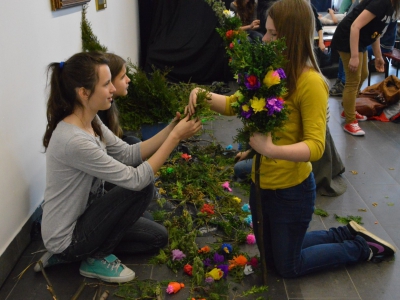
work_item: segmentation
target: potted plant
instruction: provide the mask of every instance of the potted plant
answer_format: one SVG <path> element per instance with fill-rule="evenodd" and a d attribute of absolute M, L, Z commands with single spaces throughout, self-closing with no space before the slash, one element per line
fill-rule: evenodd
<path fill-rule="evenodd" d="M 170 69 L 161 70 L 154 68 L 152 72 L 148 74 L 130 61 L 127 61 L 127 76 L 131 79 L 128 90 L 128 96 L 116 99 L 120 115 L 120 123 L 124 131 L 136 131 L 141 130 L 142 134 L 142 139 L 147 139 L 162 129 L 174 118 L 177 111 L 183 114 L 185 106 L 187 105 L 190 92 L 196 85 L 193 83 L 169 83 L 167 77 Z M 211 87 L 202 87 L 209 91 Z M 203 93 L 203 98 L 207 93 Z"/>

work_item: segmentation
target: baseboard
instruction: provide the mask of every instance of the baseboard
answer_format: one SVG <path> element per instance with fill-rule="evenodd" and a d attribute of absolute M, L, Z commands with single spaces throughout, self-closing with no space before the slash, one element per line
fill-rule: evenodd
<path fill-rule="evenodd" d="M 42 209 L 40 205 L 32 215 L 29 219 L 24 225 L 20 231 L 3 253 L 0 257 L 0 267 L 1 265 L 0 274 L 0 287 L 1 287 L 16 264 L 20 258 L 24 251 L 31 241 L 31 237 L 32 225 L 38 218 L 42 213 Z"/>

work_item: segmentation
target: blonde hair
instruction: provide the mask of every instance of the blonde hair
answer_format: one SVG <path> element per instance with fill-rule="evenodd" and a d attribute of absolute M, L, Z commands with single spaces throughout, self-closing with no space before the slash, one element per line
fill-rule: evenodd
<path fill-rule="evenodd" d="M 284 69 L 287 77 L 288 98 L 296 89 L 297 81 L 305 67 L 313 67 L 317 72 L 321 73 L 314 54 L 314 42 L 315 18 L 311 6 L 307 0 L 281 0 L 272 4 L 266 15 L 273 20 L 278 38 L 285 38 L 287 48 L 284 53 L 288 61 Z"/>

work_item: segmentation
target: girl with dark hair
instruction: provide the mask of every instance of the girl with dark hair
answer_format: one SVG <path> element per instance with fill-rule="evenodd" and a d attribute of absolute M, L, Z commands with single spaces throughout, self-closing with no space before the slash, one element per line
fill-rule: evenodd
<path fill-rule="evenodd" d="M 269 270 L 276 270 L 278 274 L 286 278 L 298 277 L 309 273 L 341 265 L 369 260 L 376 256 L 393 255 L 396 249 L 393 245 L 377 237 L 353 221 L 346 226 L 317 231 L 307 231 L 315 208 L 316 188 L 311 162 L 320 159 L 324 151 L 327 113 L 328 85 L 318 66 L 313 52 L 314 16 L 310 4 L 304 0 L 281 0 L 274 3 L 268 11 L 266 25 L 266 33 L 262 41 L 267 43 L 284 37 L 287 47 L 283 54 L 288 61 L 284 67 L 287 78 L 287 93 L 284 99 L 290 114 L 283 131 L 274 132 L 278 140 L 273 141 L 271 134 L 265 135 L 257 133 L 250 137 L 250 146 L 258 153 L 262 155 L 260 167 L 257 171 L 260 175 L 260 194 L 262 223 L 258 220 L 255 180 L 255 165 L 253 164 L 251 189 L 249 202 L 252 209 L 252 218 L 258 249 L 265 249 L 263 258 Z M 213 110 L 225 115 L 234 115 L 231 104 L 237 98 L 210 93 L 208 100 Z M 190 114 L 194 113 L 197 99 L 197 87 L 191 93 L 187 110 Z M 258 232 L 261 225 L 263 237 Z"/>
<path fill-rule="evenodd" d="M 179 112 L 167 127 L 152 138 L 137 144 L 129 145 L 121 140 L 103 124 L 97 116 L 98 111 L 109 109 L 113 100 L 113 94 L 116 90 L 111 80 L 111 74 L 107 59 L 102 53 L 94 52 L 77 53 L 65 62 L 49 64 L 48 69 L 51 73 L 49 98 L 47 104 L 47 126 L 43 141 L 46 152 L 46 187 L 43 205 L 42 236 L 47 251 L 40 259 L 44 267 L 66 262 L 81 261 L 80 274 L 87 277 L 97 278 L 109 282 L 125 282 L 134 279 L 135 273 L 120 262 L 113 252 L 133 253 L 154 251 L 165 245 L 168 239 L 166 232 L 159 228 L 153 231 L 154 237 L 151 244 L 140 239 L 141 233 L 136 227 L 154 194 L 154 175 L 163 164 L 180 140 L 188 138 L 201 129 L 201 122 L 197 120 L 190 120 L 188 115 L 181 120 Z M 103 184 L 105 180 L 118 186 L 104 194 Z M 36 264 L 35 271 L 40 271 L 40 265 Z M 145 226 L 141 226 L 140 230 L 149 230 Z"/>
<path fill-rule="evenodd" d="M 240 29 L 244 30 L 247 32 L 250 39 L 257 39 L 262 40 L 262 33 L 258 32 L 260 25 L 260 21 L 257 16 L 257 0 L 236 0 L 230 3 L 230 10 L 234 11 L 238 16 L 242 22 Z"/>

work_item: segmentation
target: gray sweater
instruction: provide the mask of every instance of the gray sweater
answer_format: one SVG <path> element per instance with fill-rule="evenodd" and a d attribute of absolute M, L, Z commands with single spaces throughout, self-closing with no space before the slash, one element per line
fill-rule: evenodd
<path fill-rule="evenodd" d="M 89 196 L 101 194 L 104 180 L 130 190 L 142 190 L 154 180 L 154 173 L 148 162 L 142 162 L 139 144 L 129 145 L 114 135 L 104 124 L 101 128 L 104 136 L 104 142 L 99 138 L 91 135 L 74 125 L 61 121 L 57 126 L 52 135 L 46 153 L 46 187 L 43 205 L 42 234 L 45 247 L 52 253 L 59 253 L 66 249 L 71 242 L 72 234 L 77 220 L 84 212 L 88 204 Z"/>

